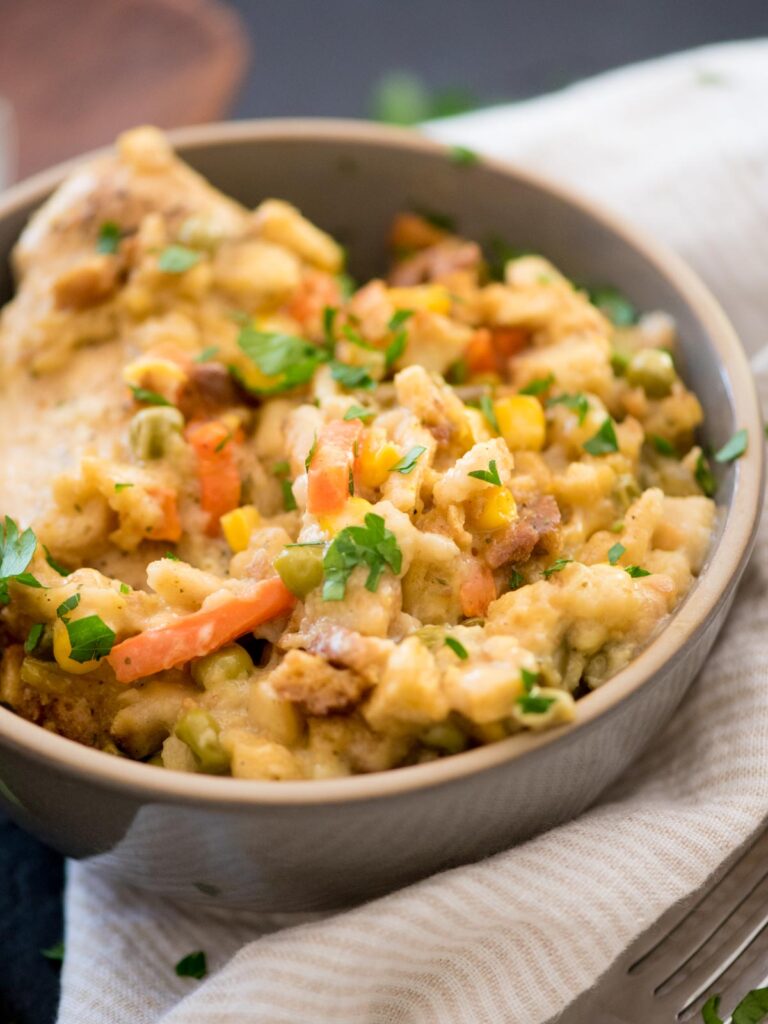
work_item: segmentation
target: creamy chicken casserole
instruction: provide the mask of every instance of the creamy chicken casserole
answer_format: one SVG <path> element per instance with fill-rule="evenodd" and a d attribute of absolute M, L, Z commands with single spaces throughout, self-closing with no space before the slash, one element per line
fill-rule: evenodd
<path fill-rule="evenodd" d="M 693 583 L 708 550 L 714 522 L 711 473 L 693 435 L 703 411 L 676 371 L 674 322 L 661 311 L 639 315 L 618 293 L 576 286 L 540 255 L 485 251 L 430 214 L 403 212 L 393 220 L 389 275 L 358 286 L 346 275 L 341 245 L 283 200 L 266 198 L 253 212 L 223 196 L 176 158 L 159 131 L 143 128 L 121 136 L 115 152 L 75 171 L 28 224 L 13 253 L 19 289 L 0 320 L 4 452 L 0 463 L 2 643 L 0 701 L 49 730 L 106 751 L 178 770 L 277 780 L 340 776 L 422 762 L 526 730 L 548 729 L 575 718 L 579 697 L 609 680 L 654 633 Z"/>

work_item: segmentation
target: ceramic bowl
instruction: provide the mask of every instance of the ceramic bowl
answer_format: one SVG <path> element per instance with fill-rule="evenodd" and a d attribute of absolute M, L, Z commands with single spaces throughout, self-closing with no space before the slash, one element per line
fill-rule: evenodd
<path fill-rule="evenodd" d="M 753 543 L 763 492 L 762 426 L 754 386 L 742 348 L 717 303 L 680 260 L 624 224 L 560 187 L 490 159 L 467 167 L 451 161 L 446 148 L 408 132 L 360 123 L 324 121 L 274 121 L 215 125 L 180 131 L 172 136 L 182 156 L 219 187 L 251 207 L 267 196 L 285 197 L 348 246 L 353 273 L 362 279 L 383 269 L 385 235 L 393 213 L 404 208 L 423 208 L 451 215 L 466 236 L 483 241 L 492 235 L 543 252 L 576 281 L 616 284 L 641 308 L 669 310 L 680 326 L 682 374 L 701 399 L 706 413 L 705 441 L 717 448 L 738 428 L 747 428 L 751 442 L 745 457 L 719 471 L 720 524 L 706 567 L 692 591 L 658 637 L 606 685 L 580 700 L 574 724 L 539 735 L 525 734 L 436 762 L 375 774 L 325 781 L 261 782 L 174 773 L 100 753 L 52 734 L 0 708 L 0 801 L 20 824 L 70 857 L 89 858 L 110 876 L 178 898 L 284 911 L 328 908 L 371 897 L 444 868 L 486 856 L 581 813 L 663 729 L 705 659 L 724 620 Z M 0 196 L 0 299 L 12 294 L 6 258 L 27 217 L 59 183 L 71 164 L 40 175 Z"/>

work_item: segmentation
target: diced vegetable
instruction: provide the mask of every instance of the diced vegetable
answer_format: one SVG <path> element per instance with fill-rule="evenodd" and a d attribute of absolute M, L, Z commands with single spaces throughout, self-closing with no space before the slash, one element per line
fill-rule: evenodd
<path fill-rule="evenodd" d="M 495 531 L 509 524 L 516 518 L 517 510 L 515 499 L 507 487 L 497 487 L 484 498 L 484 502 L 481 510 L 477 517 L 477 524 L 480 529 L 487 531 Z"/>
<path fill-rule="evenodd" d="M 229 770 L 229 757 L 219 740 L 219 725 L 210 713 L 201 708 L 194 708 L 182 715 L 175 728 L 175 735 L 190 747 L 200 771 L 209 774 L 223 774 Z"/>
<path fill-rule="evenodd" d="M 107 659 L 120 682 L 127 683 L 187 663 L 193 659 L 203 657 L 255 628 L 262 623 L 290 611 L 296 600 L 278 576 L 257 582 L 248 596 L 237 596 L 211 609 L 204 609 L 181 618 L 167 626 L 148 630 L 124 641 L 114 647 Z"/>
<path fill-rule="evenodd" d="M 253 673 L 254 669 L 253 661 L 247 651 L 241 646 L 237 644 L 231 644 L 209 654 L 193 663 L 191 670 L 194 680 L 205 689 L 211 689 L 223 682 L 247 677 Z"/>
<path fill-rule="evenodd" d="M 323 577 L 323 566 L 324 544 L 308 544 L 309 545 L 287 545 L 274 561 L 274 567 L 287 588 L 298 597 L 303 599 L 312 590 L 321 584 Z"/>
<path fill-rule="evenodd" d="M 490 331 L 486 328 L 479 328 L 473 335 L 468 344 L 463 356 L 470 374 L 475 375 L 496 372 L 497 366 L 496 354 L 492 341 Z"/>
<path fill-rule="evenodd" d="M 451 297 L 447 288 L 438 284 L 429 284 L 410 287 L 397 287 L 388 289 L 388 296 L 395 307 L 399 310 L 423 309 L 432 312 L 447 315 L 451 308 Z"/>
<path fill-rule="evenodd" d="M 181 538 L 182 531 L 179 517 L 176 491 L 170 488 L 158 487 L 147 488 L 147 492 L 156 500 L 161 510 L 161 519 L 159 524 L 147 535 L 150 540 L 164 540 L 175 542 Z"/>
<path fill-rule="evenodd" d="M 253 532 L 259 524 L 260 518 L 258 510 L 252 505 L 246 505 L 235 509 L 221 516 L 220 523 L 225 538 L 231 550 L 236 553 L 246 550 Z"/>
<path fill-rule="evenodd" d="M 363 431 L 363 424 L 358 420 L 347 421 L 334 420 L 324 426 L 319 435 L 315 452 L 308 470 L 308 511 L 314 515 L 333 514 L 342 509 L 349 495 L 350 474 L 354 466 L 356 449 Z"/>
<path fill-rule="evenodd" d="M 132 450 L 139 460 L 146 461 L 163 458 L 167 455 L 173 438 L 180 436 L 184 426 L 184 418 L 179 410 L 170 406 L 154 406 L 140 411 L 132 418 L 129 429 L 129 438 Z"/>
<path fill-rule="evenodd" d="M 511 451 L 523 450 L 540 451 L 544 446 L 546 435 L 546 422 L 543 408 L 537 398 L 531 395 L 520 394 L 499 399 L 494 404 L 494 410 L 501 434 Z"/>
<path fill-rule="evenodd" d="M 187 428 L 186 437 L 196 453 L 201 506 L 208 515 L 207 533 L 214 537 L 219 530 L 221 516 L 240 505 L 241 482 L 237 463 L 236 448 L 241 438 L 240 431 L 232 432 L 223 421 L 214 420 L 206 422 L 192 424 Z"/>

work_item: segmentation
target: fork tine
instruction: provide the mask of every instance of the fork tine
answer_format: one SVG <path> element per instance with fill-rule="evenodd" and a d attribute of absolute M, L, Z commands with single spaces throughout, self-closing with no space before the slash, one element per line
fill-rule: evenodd
<path fill-rule="evenodd" d="M 682 965 L 655 990 L 658 995 L 675 992 L 681 1007 L 685 1007 L 701 993 L 708 989 L 755 939 L 763 930 L 768 922 L 768 878 L 764 880 L 747 898 L 693 956 L 688 963 Z"/>
<path fill-rule="evenodd" d="M 766 832 L 738 859 L 713 887 L 691 909 L 681 908 L 674 923 L 670 923 L 668 932 L 660 940 L 657 933 L 649 935 L 647 948 L 643 949 L 630 970 L 631 975 L 653 972 L 660 976 L 657 983 L 665 981 L 683 964 L 687 963 L 713 936 L 723 924 L 768 875 L 768 832 Z"/>
<path fill-rule="evenodd" d="M 765 985 L 768 978 L 768 927 L 764 927 L 752 942 L 708 988 L 682 1011 L 678 1017 L 678 1021 L 687 1021 L 698 1016 L 704 1002 L 714 994 L 721 994 L 721 1015 L 725 1020 L 738 1003 L 750 990 Z"/>

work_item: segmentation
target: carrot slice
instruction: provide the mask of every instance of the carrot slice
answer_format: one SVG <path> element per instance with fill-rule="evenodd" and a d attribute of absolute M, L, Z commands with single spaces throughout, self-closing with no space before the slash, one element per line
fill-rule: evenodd
<path fill-rule="evenodd" d="M 523 328 L 508 326 L 491 328 L 491 340 L 493 348 L 498 358 L 504 362 L 519 352 L 527 345 L 529 335 Z"/>
<path fill-rule="evenodd" d="M 356 457 L 356 448 L 363 430 L 363 424 L 358 420 L 336 420 L 329 423 L 321 430 L 308 472 L 308 485 L 307 506 L 310 513 L 317 515 L 333 514 L 342 510 L 349 495 L 349 481 Z"/>
<path fill-rule="evenodd" d="M 159 486 L 147 488 L 147 492 L 156 500 L 162 511 L 162 519 L 159 525 L 147 537 L 151 540 L 164 540 L 175 542 L 181 538 L 182 532 L 177 503 L 177 495 L 174 489 Z"/>
<path fill-rule="evenodd" d="M 497 371 L 497 357 L 493 345 L 490 331 L 485 328 L 480 328 L 474 332 L 465 351 L 465 357 L 468 369 L 471 375 Z"/>
<path fill-rule="evenodd" d="M 240 431 L 233 433 L 222 421 L 212 420 L 206 422 L 190 424 L 186 432 L 186 438 L 194 449 L 197 460 L 197 471 L 202 509 L 209 514 L 206 532 L 209 536 L 215 536 L 220 528 L 219 517 L 240 505 L 241 482 L 236 460 L 236 444 L 242 437 Z"/>
<path fill-rule="evenodd" d="M 148 630 L 124 641 L 114 647 L 107 658 L 119 682 L 128 683 L 183 664 L 212 652 L 250 631 L 260 624 L 289 611 L 297 600 L 277 576 L 256 583 L 252 593 L 246 597 L 235 596 L 230 600 L 210 610 L 204 609 L 181 618 L 167 626 Z"/>
<path fill-rule="evenodd" d="M 471 559 L 463 565 L 462 578 L 459 589 L 459 597 L 463 614 L 468 617 L 484 616 L 490 603 L 496 599 L 496 591 L 494 579 L 490 568 L 476 559 Z"/>

